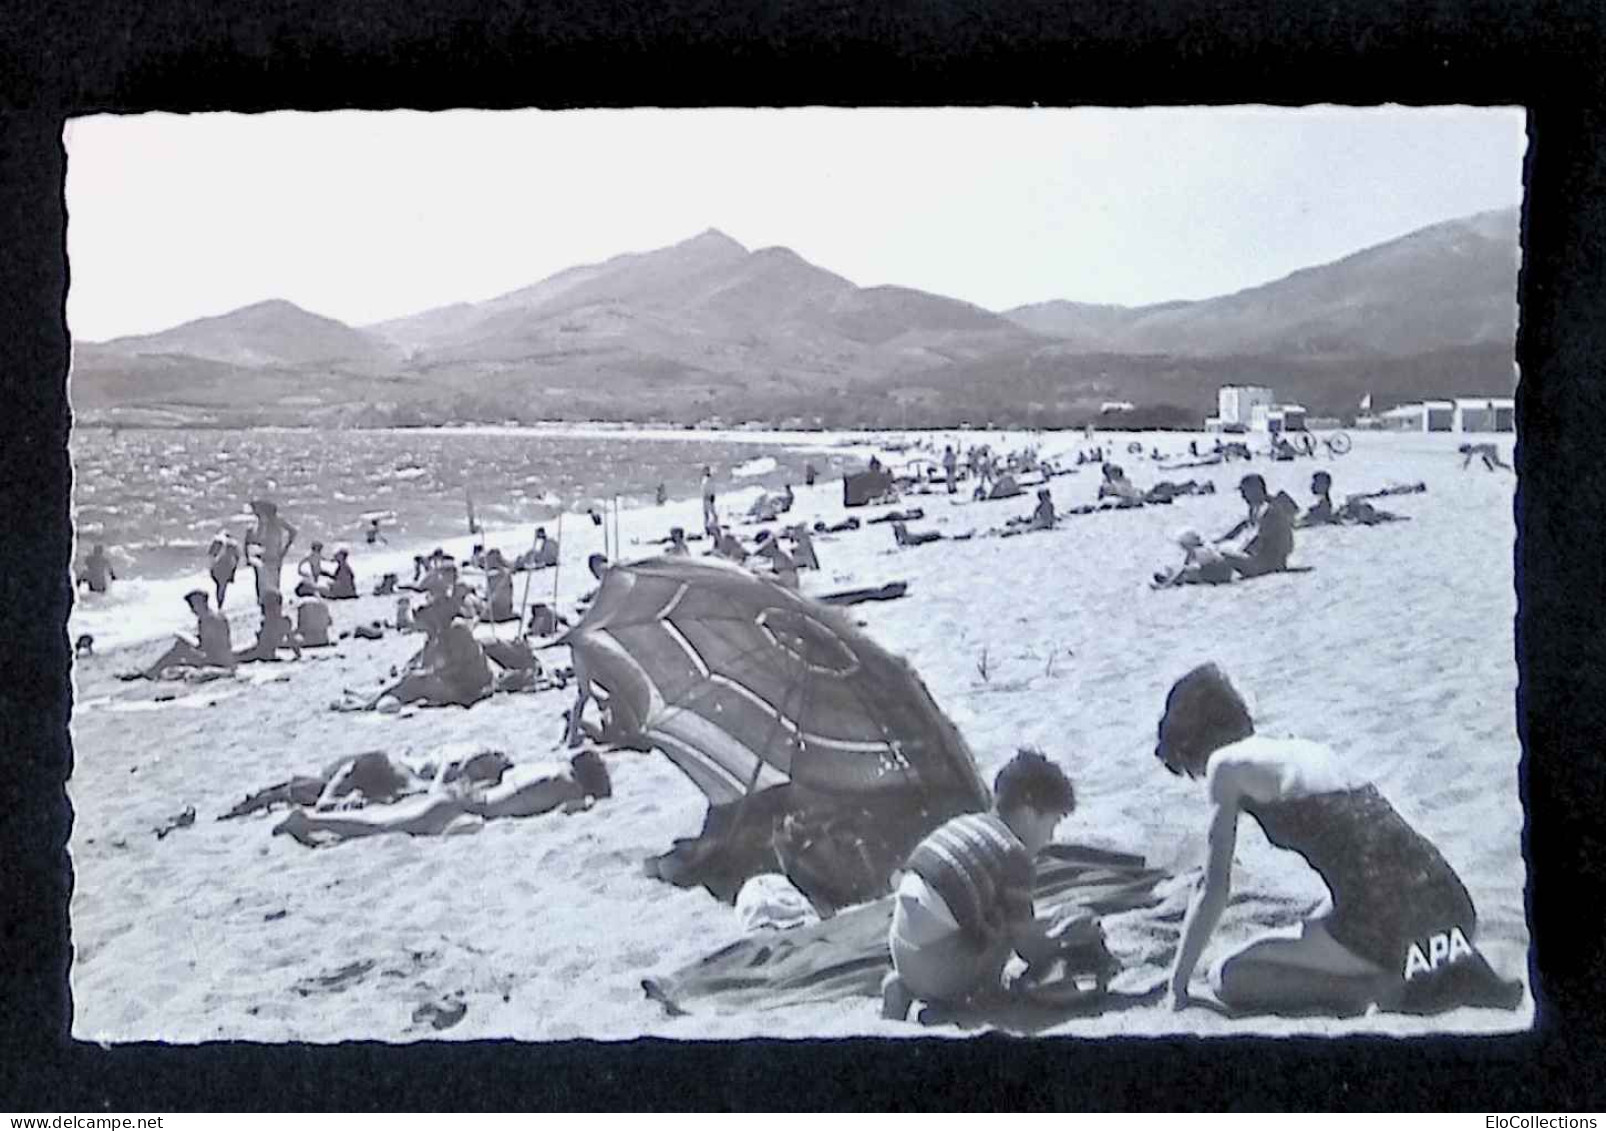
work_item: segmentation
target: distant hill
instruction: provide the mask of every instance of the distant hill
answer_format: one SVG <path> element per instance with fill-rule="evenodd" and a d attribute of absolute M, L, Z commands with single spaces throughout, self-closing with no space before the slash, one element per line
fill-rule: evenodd
<path fill-rule="evenodd" d="M 712 228 L 676 245 L 570 268 L 489 301 L 455 304 L 357 329 L 276 300 L 142 337 L 75 345 L 71 392 L 80 418 L 179 418 L 201 423 L 337 423 L 353 425 L 506 419 L 819 420 L 836 424 L 952 423 L 983 419 L 1068 423 L 1092 413 L 1107 399 L 1173 405 L 1197 418 L 1213 404 L 1217 384 L 1254 379 L 1325 413 L 1341 412 L 1367 391 L 1381 404 L 1410 395 L 1510 389 L 1516 315 L 1517 228 L 1515 211 L 1447 222 L 1232 296 L 1135 308 L 1050 301 L 999 315 L 968 303 L 904 287 L 861 287 L 780 247 L 751 250 Z"/>
<path fill-rule="evenodd" d="M 242 366 L 295 366 L 331 362 L 384 363 L 394 355 L 384 339 L 308 311 L 284 300 L 269 300 L 217 316 L 200 319 L 155 334 L 115 339 L 100 345 L 100 355 L 125 357 L 169 355 L 209 360 Z"/>
<path fill-rule="evenodd" d="M 1408 356 L 1479 343 L 1514 343 L 1517 324 L 1517 275 L 1520 258 L 1517 209 L 1478 214 L 1428 227 L 1328 264 L 1301 270 L 1275 282 L 1208 300 L 1129 308 L 1054 301 L 1013 309 L 1005 315 L 1026 329 L 1060 338 L 1085 351 L 1212 357 L 1251 355 L 1299 358 Z"/>

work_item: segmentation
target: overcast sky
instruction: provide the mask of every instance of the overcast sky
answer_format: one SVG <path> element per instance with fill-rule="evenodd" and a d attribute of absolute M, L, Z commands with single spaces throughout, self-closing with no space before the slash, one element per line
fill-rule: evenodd
<path fill-rule="evenodd" d="M 156 115 L 80 119 L 68 125 L 69 325 L 88 340 L 152 331 L 274 297 L 356 325 L 511 291 L 569 266 L 674 243 L 714 226 L 751 248 L 781 244 L 861 285 L 902 284 L 1000 309 L 1055 298 L 1126 304 L 1209 297 L 1256 285 L 1444 219 L 1521 203 L 1524 120 L 1520 109 L 1324 109 L 631 111 Z"/>

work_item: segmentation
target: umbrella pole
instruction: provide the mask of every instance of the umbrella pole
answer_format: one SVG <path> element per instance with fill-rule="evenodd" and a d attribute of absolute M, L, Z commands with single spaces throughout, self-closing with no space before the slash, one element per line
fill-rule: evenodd
<path fill-rule="evenodd" d="M 558 593 L 559 575 L 561 568 L 562 526 L 563 516 L 561 510 L 557 517 L 556 532 L 555 539 L 559 547 L 557 558 L 554 564 L 553 612 L 555 616 L 558 608 Z"/>
<path fill-rule="evenodd" d="M 527 628 L 527 618 L 531 580 L 534 569 L 526 569 L 526 574 L 521 601 L 519 629 L 515 639 L 521 641 L 526 640 L 528 635 Z M 535 548 L 535 539 L 532 533 L 532 554 Z"/>

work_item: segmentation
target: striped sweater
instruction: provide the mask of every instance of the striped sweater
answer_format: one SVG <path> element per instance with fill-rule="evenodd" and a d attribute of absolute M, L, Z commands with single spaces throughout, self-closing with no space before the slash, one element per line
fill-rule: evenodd
<path fill-rule="evenodd" d="M 992 939 L 1011 925 L 1033 918 L 1032 887 L 1035 868 L 1025 846 L 998 816 L 989 814 L 966 814 L 951 819 L 920 842 L 910 855 L 904 869 L 914 872 L 943 899 L 964 933 L 978 940 Z"/>

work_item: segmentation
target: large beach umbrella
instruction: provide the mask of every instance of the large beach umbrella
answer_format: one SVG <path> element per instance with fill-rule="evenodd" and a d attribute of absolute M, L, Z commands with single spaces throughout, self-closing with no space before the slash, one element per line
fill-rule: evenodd
<path fill-rule="evenodd" d="M 910 666 L 855 629 L 839 614 L 736 566 L 660 557 L 610 569 L 591 608 L 564 637 L 588 679 L 607 693 L 615 722 L 659 747 L 717 806 L 784 782 L 845 799 L 909 790 L 949 797 L 962 808 L 985 808 L 990 797 L 967 746 Z"/>

